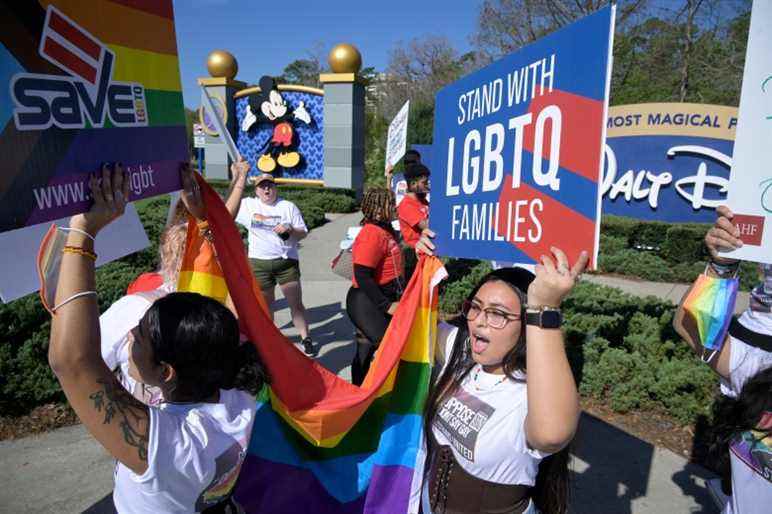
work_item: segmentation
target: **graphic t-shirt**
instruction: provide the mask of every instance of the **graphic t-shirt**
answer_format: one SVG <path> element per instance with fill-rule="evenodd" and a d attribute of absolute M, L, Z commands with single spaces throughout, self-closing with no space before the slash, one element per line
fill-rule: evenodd
<path fill-rule="evenodd" d="M 760 514 L 769 512 L 772 501 L 772 437 L 761 438 L 762 434 L 757 431 L 747 431 L 736 435 L 730 446 L 730 454 L 732 485 L 733 493 L 724 511 L 725 514 Z M 733 397 L 739 395 L 744 384 L 759 372 L 772 366 L 772 353 L 750 346 L 735 338 L 731 338 L 729 381 L 722 380 L 722 392 Z"/>
<path fill-rule="evenodd" d="M 407 194 L 397 208 L 400 228 L 404 242 L 410 247 L 414 247 L 420 238 L 421 232 L 418 226 L 421 221 L 428 219 L 429 211 L 429 203 L 415 198 Z"/>
<path fill-rule="evenodd" d="M 375 280 L 378 285 L 384 285 L 402 275 L 402 259 L 399 246 L 391 233 L 379 226 L 368 222 L 360 230 L 352 246 L 352 260 L 353 264 L 369 267 L 375 269 Z M 354 287 L 359 287 L 354 276 L 352 280 Z"/>
<path fill-rule="evenodd" d="M 495 483 L 534 486 L 537 475 L 539 462 L 549 454 L 528 447 L 525 432 L 525 421 L 527 413 L 527 388 L 524 373 L 516 374 L 517 380 L 506 378 L 502 375 L 485 373 L 479 365 L 475 365 L 456 391 L 443 400 L 432 423 L 434 437 L 440 445 L 448 445 L 452 448 L 455 458 L 465 471 L 478 478 Z M 438 335 L 438 344 L 443 344 L 446 360 L 450 354 L 458 329 L 441 322 Z"/>
<path fill-rule="evenodd" d="M 148 470 L 139 476 L 120 463 L 116 464 L 114 498 L 117 511 L 122 514 L 188 513 L 199 512 L 226 499 L 232 491 L 245 457 L 256 409 L 255 399 L 245 392 L 236 390 L 220 390 L 220 403 L 176 404 L 165 403 L 149 409 Z"/>
<path fill-rule="evenodd" d="M 294 203 L 279 198 L 273 205 L 267 205 L 257 198 L 243 198 L 235 221 L 248 229 L 248 254 L 249 258 L 266 260 L 280 258 L 298 259 L 297 240 L 293 236 L 286 240 L 281 239 L 274 231 L 275 226 L 282 224 L 290 224 L 295 230 L 307 231 L 307 227 L 299 210 Z"/>

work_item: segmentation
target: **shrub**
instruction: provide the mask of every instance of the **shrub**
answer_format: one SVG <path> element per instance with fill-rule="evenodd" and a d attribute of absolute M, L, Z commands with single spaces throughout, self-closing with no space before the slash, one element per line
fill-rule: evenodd
<path fill-rule="evenodd" d="M 465 260 L 452 260 L 447 264 L 453 273 L 445 283 L 440 292 L 439 309 L 446 316 L 455 316 L 460 312 L 462 303 L 466 298 L 478 282 L 492 269 L 490 265 L 487 261 L 480 261 L 473 265 L 475 261 Z"/>
<path fill-rule="evenodd" d="M 693 223 L 681 224 L 672 224 L 661 222 L 649 222 L 613 216 L 603 216 L 602 221 L 600 243 L 599 270 L 603 272 L 616 273 L 653 281 L 662 281 L 688 283 L 693 282 L 704 269 L 708 256 L 704 243 L 704 236 L 710 225 Z M 758 282 L 757 267 L 752 263 L 742 262 L 740 269 L 740 281 L 742 290 L 749 290 Z"/>

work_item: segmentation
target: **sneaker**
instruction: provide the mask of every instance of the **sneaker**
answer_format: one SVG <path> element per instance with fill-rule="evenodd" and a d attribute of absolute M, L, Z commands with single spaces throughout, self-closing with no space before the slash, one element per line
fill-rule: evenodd
<path fill-rule="evenodd" d="M 302 340 L 303 350 L 306 355 L 312 356 L 315 354 L 314 347 L 313 343 L 310 337 L 306 337 L 306 338 Z"/>

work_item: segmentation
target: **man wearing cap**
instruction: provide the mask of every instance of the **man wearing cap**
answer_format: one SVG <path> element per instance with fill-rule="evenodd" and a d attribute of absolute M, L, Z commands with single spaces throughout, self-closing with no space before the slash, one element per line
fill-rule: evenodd
<path fill-rule="evenodd" d="M 234 201 L 226 204 L 236 222 L 248 229 L 248 255 L 254 272 L 272 314 L 272 304 L 275 299 L 275 287 L 277 282 L 289 305 L 294 326 L 299 331 L 305 353 L 311 355 L 315 352 L 309 333 L 305 310 L 302 300 L 298 249 L 298 241 L 306 237 L 308 231 L 300 211 L 295 204 L 289 201 L 279 198 L 274 176 L 268 173 L 262 173 L 255 179 L 255 188 L 256 196 L 241 199 L 241 195 L 235 195 L 240 201 Z M 235 177 L 231 188 L 244 190 L 245 181 L 242 176 Z"/>

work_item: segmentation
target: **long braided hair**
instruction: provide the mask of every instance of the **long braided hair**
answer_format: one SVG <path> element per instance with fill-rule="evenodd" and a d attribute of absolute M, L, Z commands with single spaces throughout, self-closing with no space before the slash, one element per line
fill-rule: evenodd
<path fill-rule="evenodd" d="M 390 232 L 394 232 L 390 222 L 394 219 L 395 203 L 394 196 L 391 190 L 380 187 L 374 187 L 366 190 L 363 196 L 361 204 L 361 210 L 364 216 L 360 223 L 363 226 L 368 223 L 372 223 L 380 226 Z"/>

